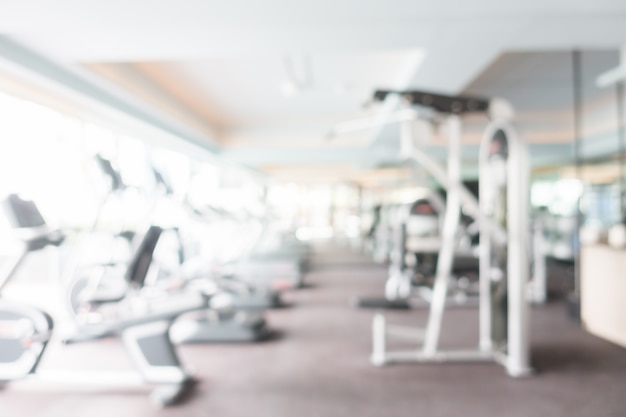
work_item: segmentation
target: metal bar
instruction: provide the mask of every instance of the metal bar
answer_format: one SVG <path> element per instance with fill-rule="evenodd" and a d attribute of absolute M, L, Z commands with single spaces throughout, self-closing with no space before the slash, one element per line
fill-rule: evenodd
<path fill-rule="evenodd" d="M 529 271 L 527 245 L 529 232 L 528 187 L 528 167 L 526 147 L 519 140 L 510 126 L 506 124 L 500 128 L 505 132 L 509 146 L 507 181 L 508 181 L 507 193 L 508 253 L 507 271 L 508 281 L 508 304 L 507 371 L 513 377 L 523 376 L 531 373 L 529 343 L 529 312 L 528 293 Z"/>
<path fill-rule="evenodd" d="M 481 220 L 479 223 L 480 235 L 479 254 L 480 252 L 479 263 L 479 346 L 482 351 L 490 351 L 494 348 L 491 335 L 492 325 L 491 288 L 491 280 L 489 272 L 491 267 L 491 240 L 488 228 L 487 222 Z M 489 125 L 481 141 L 479 157 L 479 196 L 481 204 L 481 215 L 485 218 L 489 218 L 490 214 L 486 209 L 486 203 L 490 198 L 487 186 L 489 182 L 487 166 L 491 138 L 493 134 L 492 130 Z"/>
<path fill-rule="evenodd" d="M 583 105 L 582 98 L 582 74 L 581 51 L 575 50 L 572 54 L 572 70 L 573 92 L 574 122 L 574 138 L 573 155 L 575 167 L 575 177 L 580 180 L 582 172 L 581 150 Z M 578 306 L 580 298 L 580 245 L 575 249 L 574 258 L 575 262 L 574 271 L 574 282 L 573 295 Z M 580 229 L 582 221 L 580 210 L 576 211 L 576 241 L 580 242 Z"/>
<path fill-rule="evenodd" d="M 478 350 L 461 350 L 439 351 L 429 354 L 419 351 L 409 351 L 396 351 L 387 353 L 385 359 L 385 363 L 389 364 L 393 363 L 404 362 L 429 363 L 458 362 L 486 362 L 495 360 L 493 354 L 489 352 L 485 352 Z"/>
<path fill-rule="evenodd" d="M 626 172 L 624 164 L 626 157 L 626 135 L 624 123 L 624 81 L 616 83 L 617 116 L 618 144 L 619 153 L 620 157 L 619 162 L 620 199 L 621 219 L 622 223 L 626 221 Z M 626 49 L 622 58 L 626 61 Z"/>
<path fill-rule="evenodd" d="M 7 261 L 0 272 L 0 296 L 2 291 L 11 279 L 26 257 L 29 252 L 27 245 L 23 245 L 23 247 L 18 255 L 11 259 L 12 260 Z"/>
<path fill-rule="evenodd" d="M 404 339 L 411 340 L 422 341 L 424 338 L 424 329 L 418 328 L 411 326 L 407 326 L 391 325 L 386 327 L 386 335 Z"/>
<path fill-rule="evenodd" d="M 385 318 L 383 314 L 377 313 L 374 318 L 372 324 L 372 348 L 371 363 L 378 366 L 385 364 L 386 352 L 386 337 Z"/>
<path fill-rule="evenodd" d="M 448 289 L 448 283 L 452 270 L 453 259 L 460 214 L 461 201 L 459 192 L 461 179 L 460 174 L 461 168 L 460 149 L 461 145 L 460 140 L 460 120 L 458 116 L 450 116 L 448 121 L 449 135 L 448 158 L 448 180 L 451 186 L 447 191 L 446 208 L 442 233 L 442 246 L 440 250 L 437 265 L 437 269 L 429 315 L 423 349 L 424 354 L 432 354 L 437 351 L 440 332 Z"/>
<path fill-rule="evenodd" d="M 109 370 L 87 371 L 51 370 L 42 370 L 22 380 L 11 381 L 11 389 L 19 388 L 26 389 L 35 389 L 40 390 L 47 387 L 51 390 L 76 389 L 92 390 L 130 388 L 135 387 L 142 388 L 146 387 L 147 383 L 139 373 L 131 371 L 119 371 Z"/>
<path fill-rule="evenodd" d="M 534 303 L 541 304 L 545 303 L 547 299 L 547 279 L 546 260 L 544 254 L 544 234 L 543 219 L 538 219 L 534 221 L 533 234 L 533 266 L 532 281 L 533 285 L 532 290 L 532 300 Z"/>

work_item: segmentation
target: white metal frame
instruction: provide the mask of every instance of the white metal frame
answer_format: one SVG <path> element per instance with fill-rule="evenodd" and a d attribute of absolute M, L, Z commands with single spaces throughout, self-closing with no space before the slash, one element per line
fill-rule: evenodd
<path fill-rule="evenodd" d="M 493 361 L 503 365 L 510 376 L 517 377 L 531 374 L 529 347 L 528 323 L 529 313 L 527 296 L 528 274 L 528 194 L 528 174 L 526 148 L 518 138 L 508 121 L 512 114 L 505 105 L 504 115 L 495 118 L 488 126 L 482 139 L 480 152 L 481 184 L 485 184 L 485 167 L 489 152 L 489 145 L 498 129 L 506 134 L 509 146 L 507 169 L 508 230 L 503 230 L 490 217 L 490 213 L 481 206 L 461 182 L 460 171 L 461 128 L 459 116 L 453 115 L 448 116 L 449 129 L 448 165 L 447 171 L 425 152 L 414 145 L 411 121 L 403 123 L 402 140 L 404 156 L 412 158 L 425 168 L 446 190 L 448 196 L 444 221 L 442 246 L 439 257 L 428 323 L 426 330 L 386 325 L 384 314 L 377 314 L 373 321 L 373 348 L 371 360 L 374 365 L 403 362 Z M 461 205 L 479 220 L 481 231 L 480 264 L 480 286 L 479 329 L 480 343 L 477 349 L 443 351 L 438 349 L 439 337 L 447 293 L 455 245 L 455 235 L 459 220 Z M 492 345 L 489 264 L 489 244 L 492 240 L 508 243 L 508 340 L 506 353 Z M 423 342 L 421 348 L 407 351 L 386 351 L 387 334 Z M 481 185 L 481 202 L 485 189 Z"/>

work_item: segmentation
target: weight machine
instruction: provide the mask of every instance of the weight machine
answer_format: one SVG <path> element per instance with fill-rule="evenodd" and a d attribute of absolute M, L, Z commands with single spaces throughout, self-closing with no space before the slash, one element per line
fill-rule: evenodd
<path fill-rule="evenodd" d="M 437 269 L 426 329 L 417 329 L 388 325 L 382 312 L 373 319 L 373 348 L 371 360 L 374 365 L 403 362 L 459 362 L 494 361 L 503 365 L 511 376 L 517 377 L 531 374 L 528 325 L 529 319 L 528 291 L 529 275 L 528 172 L 526 147 L 518 138 L 510 123 L 514 112 L 506 102 L 473 97 L 456 97 L 417 91 L 383 91 L 375 92 L 375 100 L 383 101 L 389 94 L 401 95 L 411 106 L 418 106 L 446 123 L 448 130 L 448 157 L 447 170 L 417 145 L 413 130 L 415 117 L 407 118 L 402 123 L 402 155 L 420 164 L 448 192 Z M 462 206 L 465 213 L 477 219 L 480 226 L 479 271 L 479 346 L 473 349 L 461 350 L 441 350 L 438 345 L 449 282 Z M 488 115 L 490 120 L 480 144 L 480 203 L 461 183 L 461 114 L 480 113 Z M 387 336 L 421 338 L 422 345 L 407 351 L 389 351 L 386 347 Z"/>

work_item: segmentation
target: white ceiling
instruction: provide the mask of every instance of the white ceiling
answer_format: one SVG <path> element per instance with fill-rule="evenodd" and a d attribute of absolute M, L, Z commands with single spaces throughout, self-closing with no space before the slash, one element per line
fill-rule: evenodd
<path fill-rule="evenodd" d="M 393 129 L 365 132 L 329 143 L 324 135 L 335 123 L 372 114 L 364 104 L 375 87 L 411 87 L 451 93 L 467 91 L 501 95 L 519 105 L 521 119 L 532 117 L 531 112 L 562 112 L 569 89 L 562 72 L 567 54 L 556 54 L 548 60 L 524 54 L 504 61 L 496 59 L 506 51 L 553 51 L 577 49 L 614 49 L 626 42 L 626 2 L 622 0 L 530 0 L 513 2 L 498 0 L 360 0 L 328 1 L 258 0 L 222 1 L 198 0 L 54 0 L 0 0 L 0 34 L 77 75 L 86 67 L 99 77 L 99 86 L 149 109 L 151 114 L 192 130 L 200 140 L 219 143 L 225 157 L 263 167 L 319 166 L 329 162 L 338 165 L 382 162 L 368 145 L 383 142 Z M 288 62 L 304 63 L 314 83 L 290 98 L 280 91 L 290 71 Z M 535 141 L 564 140 L 549 129 L 551 116 L 535 119 Z M 615 58 L 605 57 L 594 62 L 599 69 Z M 513 87 L 529 77 L 533 82 L 522 89 Z"/>
<path fill-rule="evenodd" d="M 306 54 L 302 56 L 289 54 L 254 57 L 156 63 L 151 66 L 163 73 L 164 78 L 174 78 L 179 82 L 178 87 L 187 90 L 195 90 L 202 100 L 218 110 L 221 117 L 215 124 L 227 129 L 260 126 L 273 126 L 277 124 L 298 125 L 317 120 L 336 122 L 347 115 L 354 117 L 364 103 L 370 99 L 373 88 L 377 86 L 397 87 L 407 75 L 411 75 L 421 60 L 422 55 L 420 50 Z M 294 61 L 305 67 L 302 71 L 310 74 L 310 85 L 291 96 L 283 95 L 281 89 L 282 85 L 291 75 Z"/>
<path fill-rule="evenodd" d="M 614 43 L 605 36 L 619 27 L 626 8 L 622 0 L 528 0 L 515 2 L 494 0 L 389 0 L 385 1 L 347 0 L 340 1 L 244 0 L 229 2 L 218 0 L 71 0 L 2 0 L 1 4 L 0 27 L 3 33 L 14 34 L 64 59 L 74 61 L 98 61 L 173 60 L 305 50 L 309 52 L 408 48 L 432 44 L 481 38 L 492 43 L 513 43 L 536 42 L 541 37 L 541 46 L 578 40 L 590 43 Z M 581 30 L 581 23 L 601 30 Z M 579 36 L 571 37 L 575 25 Z M 469 37 L 456 37 L 463 32 Z"/>

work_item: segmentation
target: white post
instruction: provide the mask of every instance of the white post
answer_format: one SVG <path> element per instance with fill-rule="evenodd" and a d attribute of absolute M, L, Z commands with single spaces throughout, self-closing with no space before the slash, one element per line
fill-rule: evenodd
<path fill-rule="evenodd" d="M 544 304 L 547 299 L 547 279 L 546 262 L 544 254 L 544 236 L 543 219 L 537 219 L 534 224 L 533 233 L 533 263 L 532 286 L 532 302 L 539 304 Z"/>
<path fill-rule="evenodd" d="M 485 135 L 481 144 L 479 159 L 479 194 L 481 215 L 484 220 L 479 221 L 480 234 L 479 255 L 479 349 L 484 352 L 491 352 L 493 348 L 492 335 L 491 279 L 490 275 L 491 263 L 491 240 L 487 221 L 491 221 L 491 216 L 489 200 L 493 197 L 490 193 L 490 185 L 491 179 L 487 168 L 488 160 L 489 144 L 484 141 L 492 139 Z"/>
<path fill-rule="evenodd" d="M 447 190 L 446 208 L 442 233 L 442 246 L 439 252 L 436 275 L 430 309 L 429 319 L 427 325 L 423 348 L 423 354 L 428 355 L 434 355 L 437 350 L 440 332 L 448 289 L 448 281 L 451 275 L 460 213 L 461 159 L 460 118 L 454 114 L 448 118 L 449 137 L 448 156 L 448 170 L 447 175 L 450 186 Z"/>
<path fill-rule="evenodd" d="M 509 146 L 508 187 L 508 233 L 509 237 L 508 250 L 508 317 L 507 370 L 510 375 L 515 377 L 527 375 L 531 372 L 530 363 L 529 308 L 527 288 L 529 279 L 529 268 L 527 246 L 529 231 L 528 190 L 528 171 L 526 147 L 518 139 L 510 126 L 505 125 L 500 128 L 505 132 Z"/>
<path fill-rule="evenodd" d="M 386 349 L 385 342 L 386 344 L 386 331 L 385 318 L 383 314 L 377 313 L 374 318 L 372 324 L 372 349 L 371 362 L 373 365 L 380 366 L 385 363 Z"/>

